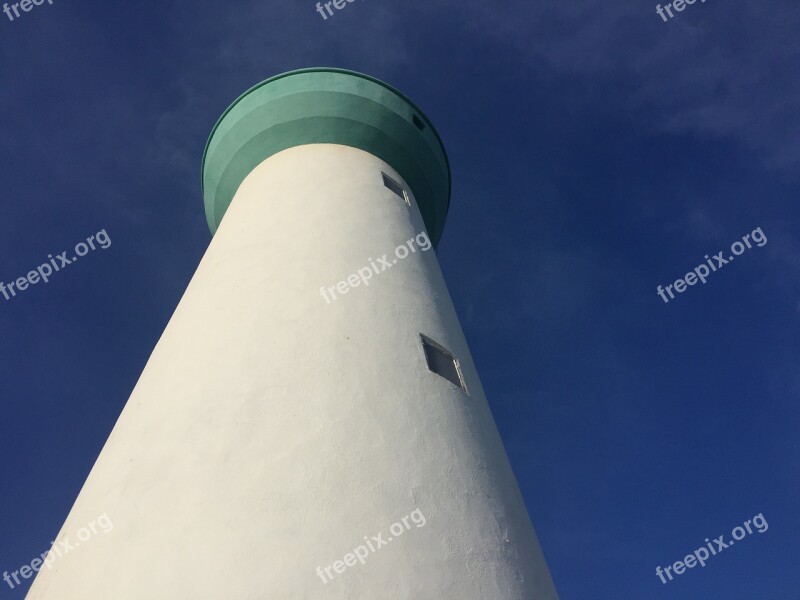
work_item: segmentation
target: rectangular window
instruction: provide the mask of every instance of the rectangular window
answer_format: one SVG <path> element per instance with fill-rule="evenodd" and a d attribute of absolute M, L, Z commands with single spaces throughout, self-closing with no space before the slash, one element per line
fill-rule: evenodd
<path fill-rule="evenodd" d="M 421 335 L 425 355 L 428 366 L 431 371 L 443 377 L 457 386 L 467 393 L 466 387 L 460 367 L 459 362 L 452 354 L 443 347 L 424 335 Z"/>
<path fill-rule="evenodd" d="M 417 128 L 421 130 L 423 130 L 425 126 L 421 119 L 415 114 L 413 114 L 412 119 L 412 121 Z"/>
<path fill-rule="evenodd" d="M 402 199 L 403 199 L 406 204 L 410 206 L 410 201 L 408 196 L 403 187 L 396 181 L 385 173 L 381 172 L 383 180 L 384 185 Z"/>

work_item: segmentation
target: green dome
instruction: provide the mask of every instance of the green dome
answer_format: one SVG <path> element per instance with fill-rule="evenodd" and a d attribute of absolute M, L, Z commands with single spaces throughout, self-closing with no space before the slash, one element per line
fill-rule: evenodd
<path fill-rule="evenodd" d="M 333 68 L 312 68 L 291 71 L 268 79 L 244 93 L 221 115 L 208 140 L 203 157 L 202 182 L 206 216 L 211 232 L 215 232 L 240 184 L 253 168 L 272 155 L 294 146 L 316 143 L 333 143 L 359 148 L 376 156 L 392 166 L 409 185 L 416 199 L 432 242 L 436 246 L 441 236 L 450 201 L 450 168 L 442 142 L 429 120 L 408 98 L 387 84 L 361 73 Z"/>

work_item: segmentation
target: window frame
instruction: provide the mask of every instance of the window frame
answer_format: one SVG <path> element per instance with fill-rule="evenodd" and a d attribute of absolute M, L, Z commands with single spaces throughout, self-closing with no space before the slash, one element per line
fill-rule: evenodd
<path fill-rule="evenodd" d="M 394 194 L 399 197 L 411 208 L 411 202 L 410 197 L 405 187 L 398 181 L 381 169 L 382 184 Z M 393 187 L 387 184 L 387 181 L 394 185 L 402 194 L 402 195 Z"/>
<path fill-rule="evenodd" d="M 429 372 L 438 376 L 459 388 L 468 396 L 470 395 L 468 390 L 459 358 L 441 344 L 440 344 L 424 334 L 420 333 L 421 344 L 420 344 L 424 362 Z M 426 344 L 446 357 L 452 360 L 459 380 L 459 384 L 450 380 L 449 378 L 432 369 L 428 357 L 425 346 Z"/>

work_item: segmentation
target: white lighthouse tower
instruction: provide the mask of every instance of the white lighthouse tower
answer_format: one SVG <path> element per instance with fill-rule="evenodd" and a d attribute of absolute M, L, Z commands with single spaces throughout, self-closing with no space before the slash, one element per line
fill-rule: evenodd
<path fill-rule="evenodd" d="M 284 73 L 254 87 L 229 106 L 209 137 L 203 163 L 204 199 L 213 240 L 164 332 L 57 538 L 69 537 L 74 548 L 41 568 L 27 598 L 38 600 L 280 600 L 310 599 L 553 600 L 558 597 L 495 425 L 433 249 L 441 236 L 450 199 L 450 171 L 443 144 L 427 117 L 400 92 L 371 77 L 341 69 L 317 68 Z M 104 514 L 114 529 L 77 540 L 75 533 Z"/>

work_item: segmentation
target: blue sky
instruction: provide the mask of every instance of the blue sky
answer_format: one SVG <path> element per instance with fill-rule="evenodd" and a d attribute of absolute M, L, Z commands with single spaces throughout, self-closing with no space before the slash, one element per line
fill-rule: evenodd
<path fill-rule="evenodd" d="M 0 571 L 16 569 L 48 549 L 211 238 L 203 215 L 199 170 L 204 141 L 222 110 L 247 87 L 277 73 L 306 66 L 335 66 L 362 71 L 389 82 L 411 97 L 434 122 L 448 149 L 454 180 L 450 214 L 439 250 L 440 261 L 502 436 L 562 600 L 640 598 L 798 600 L 800 529 L 800 334 L 800 181 L 800 9 L 793 1 L 694 3 L 665 24 L 651 2 L 596 1 L 358 0 L 324 21 L 310 0 L 129 3 L 53 0 L 11 22 L 0 12 L 0 103 L 4 108 L 1 139 L 0 280 L 8 283 L 103 228 L 113 242 L 8 301 L 0 296 Z M 664 585 L 654 573 L 761 512 L 770 527 Z M 768 239 L 665 305 L 656 292 L 760 226 Z M 0 597 L 23 598 L 25 589 L 2 586 Z"/>

